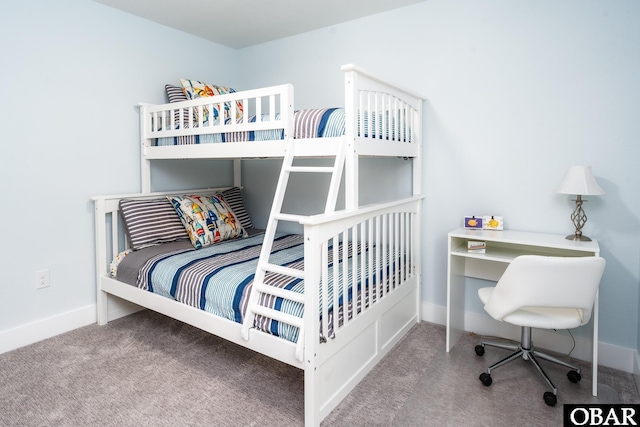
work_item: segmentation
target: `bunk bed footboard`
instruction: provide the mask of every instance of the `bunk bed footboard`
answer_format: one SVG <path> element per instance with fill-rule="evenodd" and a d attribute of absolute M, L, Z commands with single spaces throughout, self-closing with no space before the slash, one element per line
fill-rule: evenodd
<path fill-rule="evenodd" d="M 321 339 L 314 333 L 304 333 L 305 393 L 305 426 L 318 425 L 419 320 L 420 288 L 420 209 L 422 196 L 415 196 L 404 200 L 327 215 L 308 217 L 301 221 L 305 230 L 305 331 L 322 331 Z M 337 257 L 350 251 L 353 258 L 352 264 L 339 263 Z M 330 307 L 341 307 L 339 313 L 331 312 Z"/>

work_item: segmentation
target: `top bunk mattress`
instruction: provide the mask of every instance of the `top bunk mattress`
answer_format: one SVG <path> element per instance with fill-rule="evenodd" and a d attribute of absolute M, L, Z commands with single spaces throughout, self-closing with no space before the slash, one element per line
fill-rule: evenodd
<path fill-rule="evenodd" d="M 294 112 L 294 138 L 299 139 L 339 137 L 345 134 L 345 113 L 343 108 L 323 108 L 321 109 L 307 109 Z M 281 140 L 285 137 L 283 129 L 270 129 L 253 131 L 220 133 L 156 138 L 154 146 L 160 146 L 216 143 L 266 141 Z M 263 122 L 269 121 L 269 114 L 262 114 L 261 118 Z M 250 116 L 248 123 L 255 123 L 257 116 Z M 280 113 L 276 113 L 275 120 L 280 120 Z M 218 117 L 213 124 L 218 125 Z M 227 118 L 226 124 L 230 123 L 231 119 Z M 205 128 L 209 122 L 204 122 Z M 196 122 L 193 127 L 198 127 Z"/>

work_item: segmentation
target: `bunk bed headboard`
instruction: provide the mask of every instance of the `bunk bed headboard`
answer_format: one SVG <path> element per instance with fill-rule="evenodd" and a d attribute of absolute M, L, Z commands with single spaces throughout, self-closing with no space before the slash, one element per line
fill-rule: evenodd
<path fill-rule="evenodd" d="M 91 197 L 94 203 L 95 215 L 96 249 L 96 268 L 99 281 L 100 276 L 109 274 L 109 263 L 121 252 L 129 248 L 131 243 L 127 241 L 123 226 L 122 219 L 119 213 L 120 209 L 120 200 L 127 199 L 144 200 L 160 198 L 173 195 L 182 195 L 185 191 L 172 191 L 170 192 L 156 192 L 144 194 L 139 194 L 141 193 Z M 228 189 L 229 187 L 213 188 L 194 190 L 188 190 L 198 194 L 214 194 Z"/>

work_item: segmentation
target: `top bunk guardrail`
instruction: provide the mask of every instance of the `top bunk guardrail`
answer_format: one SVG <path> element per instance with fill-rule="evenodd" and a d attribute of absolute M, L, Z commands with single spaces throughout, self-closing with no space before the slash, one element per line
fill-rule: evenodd
<path fill-rule="evenodd" d="M 286 131 L 290 128 L 293 110 L 293 85 L 287 84 L 207 97 L 203 97 L 192 100 L 158 105 L 140 104 L 141 112 L 142 136 L 146 139 L 207 134 L 267 130 L 282 130 Z M 252 117 L 252 121 L 247 120 Z"/>
<path fill-rule="evenodd" d="M 421 151 L 422 133 L 422 96 L 373 75 L 354 65 L 342 66 L 345 75 L 345 94 L 344 107 L 337 110 L 338 115 L 329 119 L 335 128 L 330 136 L 322 139 L 317 128 L 309 132 L 309 116 L 301 112 L 294 112 L 294 90 L 292 85 L 281 85 L 200 98 L 194 100 L 158 105 L 140 104 L 142 145 L 144 159 L 206 158 L 282 157 L 286 146 L 285 139 L 293 137 L 296 141 L 296 155 L 320 156 L 335 155 L 341 143 L 354 142 L 354 150 L 358 155 L 412 157 L 418 157 Z M 313 125 L 324 126 L 328 121 L 316 120 Z M 224 146 L 207 144 L 225 142 Z M 345 128 L 340 128 L 343 119 Z"/>

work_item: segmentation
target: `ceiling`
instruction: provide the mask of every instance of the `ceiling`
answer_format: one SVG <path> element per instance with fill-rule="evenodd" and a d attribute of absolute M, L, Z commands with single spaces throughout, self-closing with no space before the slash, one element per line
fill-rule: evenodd
<path fill-rule="evenodd" d="M 294 35 L 421 2 L 426 0 L 94 0 L 97 2 L 140 17 L 232 48 L 242 48 Z"/>

